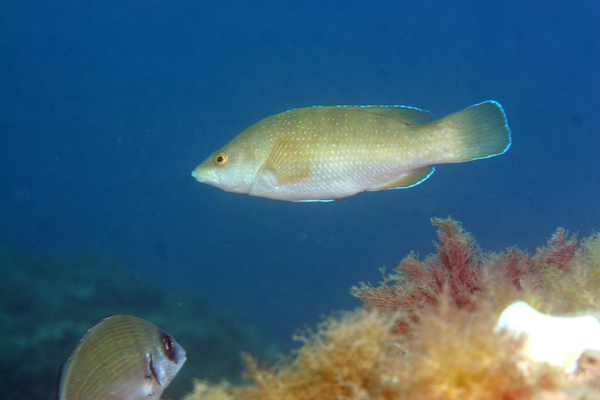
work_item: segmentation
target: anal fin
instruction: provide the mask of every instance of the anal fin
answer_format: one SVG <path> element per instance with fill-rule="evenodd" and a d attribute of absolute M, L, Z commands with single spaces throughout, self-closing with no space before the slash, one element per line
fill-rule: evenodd
<path fill-rule="evenodd" d="M 391 182 L 378 187 L 374 187 L 368 191 L 374 191 L 392 189 L 398 189 L 409 188 L 417 185 L 421 183 L 427 179 L 432 175 L 435 170 L 435 168 L 431 166 L 425 166 L 408 172 L 404 174 L 399 178 Z"/>

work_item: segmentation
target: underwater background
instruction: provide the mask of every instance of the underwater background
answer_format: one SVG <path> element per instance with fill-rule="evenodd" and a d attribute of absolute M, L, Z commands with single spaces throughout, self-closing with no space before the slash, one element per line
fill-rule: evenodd
<path fill-rule="evenodd" d="M 15 365 L 41 364 L 40 354 L 59 366 L 88 327 L 101 317 L 123 311 L 147 318 L 173 334 L 189 353 L 182 373 L 214 379 L 235 374 L 236 368 L 213 367 L 226 354 L 238 361 L 241 350 L 268 355 L 295 345 L 291 335 L 336 310 L 351 310 L 361 304 L 348 291 L 360 282 L 382 280 L 381 267 L 393 268 L 410 250 L 426 254 L 433 250 L 430 218 L 451 216 L 464 224 L 484 249 L 500 251 L 514 245 L 527 250 L 543 244 L 559 225 L 584 237 L 600 229 L 600 52 L 599 3 L 591 1 L 394 2 L 390 1 L 216 2 L 141 0 L 90 2 L 86 1 L 0 1 L 0 247 L 0 335 L 10 336 L 0 351 L 0 399 L 53 398 L 55 376 L 35 392 L 24 376 L 37 376 L 35 371 L 15 372 Z M 507 154 L 486 160 L 438 167 L 430 179 L 411 189 L 364 193 L 330 203 L 287 203 L 229 193 L 196 182 L 189 174 L 205 157 L 256 121 L 288 109 L 316 105 L 406 105 L 427 109 L 437 118 L 490 98 L 503 104 L 514 141 Z M 232 345 L 217 355 L 203 354 L 206 343 L 190 344 L 195 338 L 215 335 Z M 31 352 L 59 344 L 61 352 Z"/>

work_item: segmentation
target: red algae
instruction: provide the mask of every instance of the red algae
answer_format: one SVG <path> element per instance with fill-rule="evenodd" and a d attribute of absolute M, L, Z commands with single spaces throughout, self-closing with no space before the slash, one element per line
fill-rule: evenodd
<path fill-rule="evenodd" d="M 422 260 L 413 252 L 402 261 L 397 269 L 377 286 L 362 283 L 350 291 L 364 302 L 361 309 L 328 319 L 316 331 L 299 337 L 303 344 L 297 351 L 273 366 L 264 365 L 250 356 L 246 356 L 249 385 L 238 387 L 225 382 L 215 385 L 198 381 L 194 392 L 183 400 L 320 400 L 339 399 L 354 400 L 471 399 L 475 400 L 576 399 L 600 398 L 600 363 L 597 351 L 585 352 L 573 374 L 545 363 L 535 362 L 523 352 L 524 338 L 495 329 L 500 312 L 515 301 L 525 301 L 539 310 L 580 315 L 584 313 L 600 315 L 600 235 L 595 235 L 581 242 L 562 228 L 557 229 L 546 246 L 538 248 L 533 255 L 515 248 L 509 248 L 503 253 L 484 253 L 458 222 L 449 218 L 431 220 L 438 229 L 436 252 Z"/>
<path fill-rule="evenodd" d="M 388 277 L 380 287 L 374 287 L 369 284 L 362 284 L 358 287 L 352 288 L 352 294 L 362 300 L 366 309 L 378 309 L 382 311 L 393 311 L 402 310 L 406 312 L 410 320 L 416 321 L 418 309 L 437 306 L 440 293 L 446 291 L 455 307 L 473 310 L 473 294 L 482 291 L 482 278 L 478 265 L 480 261 L 480 252 L 475 243 L 473 236 L 463 230 L 459 223 L 451 219 L 433 219 L 432 224 L 438 227 L 438 237 L 440 242 L 436 244 L 437 254 L 428 256 L 424 261 L 420 261 L 417 254 L 413 252 L 400 263 L 396 273 Z M 407 332 L 408 326 L 406 321 L 398 320 L 398 332 Z"/>
<path fill-rule="evenodd" d="M 412 253 L 402 261 L 394 273 L 387 277 L 378 287 L 364 283 L 352 288 L 351 293 L 362 300 L 366 309 L 377 309 L 383 312 L 394 311 L 404 311 L 409 319 L 399 319 L 397 323 L 398 332 L 407 334 L 411 321 L 416 323 L 420 310 L 437 306 L 440 294 L 446 291 L 452 305 L 460 309 L 474 311 L 481 293 L 485 298 L 488 292 L 502 290 L 544 290 L 549 284 L 546 278 L 550 271 L 567 272 L 571 267 L 572 261 L 580 250 L 576 235 L 570 237 L 564 229 L 559 228 L 549 240 L 547 246 L 538 248 L 533 256 L 514 247 L 507 249 L 504 254 L 484 253 L 476 244 L 472 235 L 464 231 L 459 223 L 451 219 L 436 219 L 432 219 L 432 224 L 438 227 L 439 242 L 436 246 L 437 253 L 429 256 L 423 261 L 419 260 L 418 255 Z M 505 306 L 507 301 L 500 301 L 500 305 Z M 514 288 L 507 288 L 511 283 Z"/>

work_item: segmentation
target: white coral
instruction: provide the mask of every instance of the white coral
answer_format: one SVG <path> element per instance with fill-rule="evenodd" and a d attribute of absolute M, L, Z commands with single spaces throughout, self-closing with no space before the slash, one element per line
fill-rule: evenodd
<path fill-rule="evenodd" d="M 524 302 L 520 301 L 509 306 L 501 313 L 496 326 L 496 330 L 506 329 L 517 335 L 526 334 L 524 352 L 527 357 L 535 362 L 547 362 L 553 365 L 561 367 L 568 373 L 575 371 L 578 359 L 585 350 L 600 350 L 600 321 L 592 316 L 570 317 L 558 317 L 544 314 L 539 312 Z"/>

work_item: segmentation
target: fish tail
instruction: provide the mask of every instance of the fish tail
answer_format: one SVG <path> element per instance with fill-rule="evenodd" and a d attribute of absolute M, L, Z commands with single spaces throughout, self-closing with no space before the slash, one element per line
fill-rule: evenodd
<path fill-rule="evenodd" d="M 507 151 L 511 144 L 511 134 L 504 111 L 499 103 L 495 101 L 487 101 L 472 106 L 443 118 L 439 121 L 446 127 L 452 127 L 454 133 L 452 141 L 457 145 L 449 162 L 462 162 L 491 157 L 502 154 Z"/>

